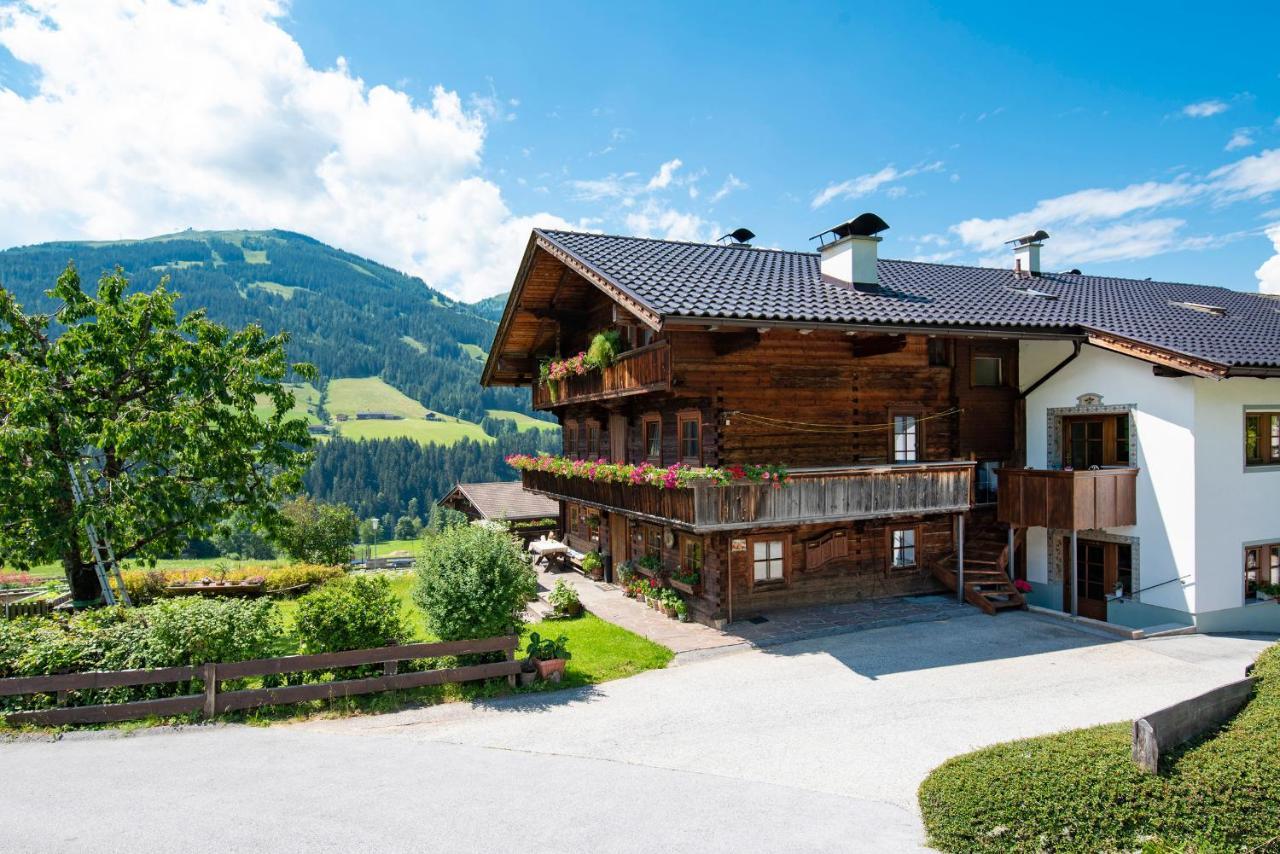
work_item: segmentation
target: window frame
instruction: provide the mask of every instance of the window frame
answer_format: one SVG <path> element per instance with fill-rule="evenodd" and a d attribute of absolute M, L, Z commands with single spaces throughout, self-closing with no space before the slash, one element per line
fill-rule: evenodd
<path fill-rule="evenodd" d="M 679 536 L 679 565 L 682 570 L 692 568 L 701 573 L 705 564 L 705 537 L 682 533 Z M 696 566 L 689 563 L 689 551 L 690 547 L 696 548 L 697 552 Z"/>
<path fill-rule="evenodd" d="M 922 565 L 923 537 L 923 525 L 917 523 L 906 525 L 888 525 L 885 529 L 885 552 L 886 572 L 902 572 L 918 570 Z M 910 532 L 912 536 L 912 542 L 910 547 L 912 552 L 912 562 L 908 564 L 896 564 L 897 549 L 893 537 L 899 532 Z"/>
<path fill-rule="evenodd" d="M 1246 544 L 1242 551 L 1242 589 L 1243 603 L 1247 605 L 1264 601 L 1257 599 L 1256 592 L 1251 596 L 1250 589 L 1250 574 L 1249 559 L 1250 553 L 1256 553 L 1258 562 L 1253 571 L 1255 575 L 1253 583 L 1255 587 L 1264 584 L 1280 584 L 1280 540 L 1271 542 Z"/>
<path fill-rule="evenodd" d="M 769 588 L 786 586 L 790 583 L 791 573 L 791 534 L 765 534 L 747 538 L 747 549 L 746 553 L 747 573 L 751 590 L 758 587 Z M 780 576 L 776 578 L 771 577 L 762 580 L 756 578 L 756 567 L 755 548 L 758 543 L 776 543 L 781 543 L 781 554 L 779 558 L 768 557 L 764 559 L 767 564 L 781 559 L 782 567 Z"/>
<path fill-rule="evenodd" d="M 586 438 L 586 452 L 584 458 L 593 461 L 600 459 L 602 430 L 600 421 L 596 419 L 587 419 L 584 423 Z"/>
<path fill-rule="evenodd" d="M 565 456 L 572 458 L 576 458 L 578 451 L 578 439 L 579 435 L 578 426 L 578 421 L 575 419 L 569 419 L 564 422 L 562 426 L 565 452 Z"/>
<path fill-rule="evenodd" d="M 1061 465 L 1064 470 L 1069 466 L 1073 466 L 1073 447 L 1072 424 L 1101 423 L 1101 443 L 1102 461 L 1094 464 L 1104 467 L 1132 467 L 1134 451 L 1133 432 L 1128 412 L 1073 415 L 1065 415 L 1062 419 L 1062 454 Z M 1122 422 L 1125 426 L 1123 443 L 1125 447 L 1127 459 L 1120 461 L 1118 450 L 1121 443 L 1119 426 Z M 1084 467 L 1076 470 L 1087 470 L 1090 464 L 1086 463 Z"/>
<path fill-rule="evenodd" d="M 926 349 L 927 365 L 932 368 L 948 368 L 952 366 L 953 359 L 951 341 L 948 339 L 932 336 L 927 339 Z"/>
<path fill-rule="evenodd" d="M 1258 409 L 1246 409 L 1243 414 L 1242 431 L 1242 450 L 1245 470 L 1280 467 L 1280 427 L 1280 410 Z M 1251 458 L 1249 448 L 1249 426 L 1252 419 L 1259 419 L 1257 434 L 1258 457 Z"/>
<path fill-rule="evenodd" d="M 702 416 L 700 410 L 682 410 L 677 413 L 677 432 L 678 458 L 684 463 L 697 466 L 702 465 L 703 457 L 703 433 Z M 686 453 L 684 430 L 686 425 L 691 423 L 695 424 L 697 428 L 696 438 L 696 453 L 691 455 Z"/>
<path fill-rule="evenodd" d="M 641 417 L 641 444 L 641 455 L 643 459 L 655 465 L 662 465 L 662 416 L 658 413 L 647 413 Z M 650 429 L 652 425 L 656 431 L 657 441 L 657 455 L 651 454 Z"/>
<path fill-rule="evenodd" d="M 643 556 L 653 556 L 665 564 L 663 553 L 663 530 L 661 526 L 645 523 L 641 523 L 641 529 L 643 552 Z"/>
<path fill-rule="evenodd" d="M 924 431 L 921 411 L 917 410 L 893 410 L 888 414 L 891 426 L 889 433 L 889 462 L 894 463 L 912 464 L 923 462 L 925 458 L 924 447 Z M 899 418 L 911 418 L 915 421 L 913 426 L 915 442 L 913 459 L 898 459 L 897 446 L 897 440 L 899 435 L 897 422 Z"/>
<path fill-rule="evenodd" d="M 1005 358 L 1003 354 L 984 352 L 974 352 L 970 354 L 969 377 L 970 388 L 1003 388 L 1008 384 L 1004 364 Z M 981 360 L 994 360 L 998 367 L 998 380 L 994 383 L 977 383 L 977 362 Z"/>

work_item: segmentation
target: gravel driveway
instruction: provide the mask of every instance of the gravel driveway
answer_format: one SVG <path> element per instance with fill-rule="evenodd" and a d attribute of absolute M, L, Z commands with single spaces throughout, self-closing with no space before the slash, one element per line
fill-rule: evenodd
<path fill-rule="evenodd" d="M 884 628 L 776 647 L 715 655 L 589 689 L 504 700 L 478 706 L 454 704 L 393 714 L 265 728 L 213 727 L 132 737 L 73 737 L 58 743 L 0 744 L 5 782 L 0 849 L 32 851 L 379 850 L 392 851 L 913 850 L 923 843 L 914 791 L 927 772 L 947 757 L 993 742 L 1135 716 L 1239 677 L 1265 639 L 1191 636 L 1121 642 L 1023 612 Z"/>

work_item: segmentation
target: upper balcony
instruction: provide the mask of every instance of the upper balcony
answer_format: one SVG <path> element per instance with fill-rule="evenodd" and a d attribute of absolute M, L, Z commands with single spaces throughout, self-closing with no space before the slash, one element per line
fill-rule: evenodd
<path fill-rule="evenodd" d="M 1085 470 L 998 469 L 997 510 L 999 521 L 1019 527 L 1040 527 L 1079 531 L 1136 525 L 1136 480 L 1139 469 L 1127 467 L 1105 467 Z"/>
<path fill-rule="evenodd" d="M 533 405 L 535 409 L 544 410 L 558 406 L 660 391 L 669 391 L 671 387 L 671 366 L 670 347 L 667 341 L 661 341 L 623 353 L 611 366 L 600 370 L 594 370 L 579 376 L 571 376 L 554 384 L 533 385 Z"/>
<path fill-rule="evenodd" d="M 790 481 L 781 487 L 770 483 L 734 483 L 722 485 L 707 481 L 695 483 L 692 487 L 670 489 L 644 484 L 608 483 L 538 471 L 522 471 L 524 487 L 550 497 L 586 504 L 700 532 L 754 528 L 764 526 L 834 522 L 919 514 L 959 512 L 971 509 L 974 462 L 937 462 L 925 463 L 817 468 L 790 470 Z"/>

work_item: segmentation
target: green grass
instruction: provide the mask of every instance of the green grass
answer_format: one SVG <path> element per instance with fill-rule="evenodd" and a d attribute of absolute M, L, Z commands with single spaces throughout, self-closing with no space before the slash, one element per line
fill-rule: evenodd
<path fill-rule="evenodd" d="M 320 401 L 320 392 L 309 383 L 286 383 L 286 388 L 294 395 L 294 406 L 290 413 L 292 417 L 305 417 L 309 424 L 317 425 L 324 423 L 317 414 L 317 407 Z M 255 411 L 258 416 L 264 419 L 270 416 L 274 410 L 274 406 L 266 396 L 259 396 L 256 400 Z"/>
<path fill-rule="evenodd" d="M 247 284 L 249 288 L 254 288 L 280 296 L 287 300 L 292 298 L 296 291 L 305 290 L 307 289 L 295 286 L 290 286 L 270 281 L 258 281 Z"/>
<path fill-rule="evenodd" d="M 528 625 L 521 642 L 527 640 L 528 634 L 535 631 L 545 637 L 568 636 L 567 646 L 572 656 L 567 664 L 560 687 L 570 687 L 593 684 L 634 675 L 643 671 L 665 667 L 674 658 L 671 650 L 588 613 L 581 617 L 569 620 L 544 621 Z"/>
<path fill-rule="evenodd" d="M 423 344 L 410 336 L 405 335 L 400 338 L 401 341 L 412 348 L 419 353 L 424 353 L 429 349 Z"/>
<path fill-rule="evenodd" d="M 459 348 L 474 360 L 483 362 L 487 359 L 488 355 L 485 350 L 477 345 L 469 343 L 459 343 Z"/>
<path fill-rule="evenodd" d="M 269 264 L 267 250 L 256 250 L 246 249 L 242 248 L 245 263 L 252 264 Z"/>
<path fill-rule="evenodd" d="M 1260 657 L 1254 674 L 1261 678 L 1252 701 L 1223 728 L 1162 758 L 1160 775 L 1144 774 L 1131 760 L 1131 723 L 1125 722 L 1002 744 L 953 758 L 934 771 L 919 787 L 920 806 L 932 846 L 944 851 L 1210 851 L 1271 850 L 1280 843 L 1280 646 L 1271 646 Z"/>
<path fill-rule="evenodd" d="M 411 438 L 423 444 L 434 443 L 444 445 L 452 444 L 465 438 L 485 442 L 492 440 L 478 424 L 437 413 L 439 420 L 425 420 L 428 410 L 419 403 L 377 377 L 332 380 L 328 383 L 326 408 L 333 415 L 344 414 L 350 416 L 349 420 L 334 423 L 337 433 L 345 438 L 356 439 Z M 355 413 L 362 411 L 385 412 L 405 416 L 400 420 L 354 420 Z"/>
<path fill-rule="evenodd" d="M 485 411 L 490 417 L 515 421 L 519 430 L 533 429 L 546 430 L 556 430 L 560 428 L 558 423 L 541 420 L 520 412 L 507 410 L 489 409 Z"/>

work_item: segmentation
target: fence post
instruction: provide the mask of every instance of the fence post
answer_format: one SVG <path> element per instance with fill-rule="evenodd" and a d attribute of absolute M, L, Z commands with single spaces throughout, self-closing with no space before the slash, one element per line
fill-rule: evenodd
<path fill-rule="evenodd" d="M 507 679 L 509 686 L 514 689 L 517 684 L 517 678 L 515 674 L 508 674 Z M 514 661 L 516 658 L 516 652 L 514 648 L 506 651 L 505 653 L 507 661 Z"/>
<path fill-rule="evenodd" d="M 384 663 L 383 671 L 384 669 L 384 676 L 388 676 L 388 677 L 397 675 L 398 671 L 398 661 L 388 661 Z"/>
<path fill-rule="evenodd" d="M 210 662 L 203 665 L 203 680 L 205 684 L 205 697 L 203 714 L 205 718 L 212 718 L 216 715 L 217 685 L 217 664 Z"/>

